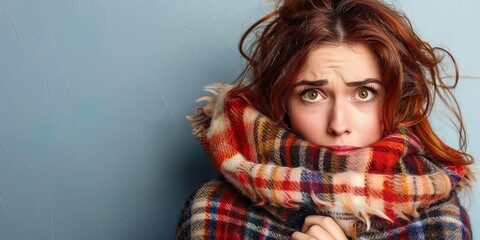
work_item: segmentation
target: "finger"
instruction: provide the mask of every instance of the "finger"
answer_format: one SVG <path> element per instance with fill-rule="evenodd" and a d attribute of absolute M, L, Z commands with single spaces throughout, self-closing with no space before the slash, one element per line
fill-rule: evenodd
<path fill-rule="evenodd" d="M 328 232 L 334 239 L 345 240 L 347 239 L 345 235 L 340 227 L 332 218 L 324 216 L 316 215 L 310 215 L 305 218 L 305 221 L 302 227 L 302 232 L 306 232 L 311 227 L 315 225 L 319 225 L 322 229 Z"/>
<path fill-rule="evenodd" d="M 328 233 L 325 229 L 318 225 L 313 225 L 307 230 L 306 235 L 314 237 L 315 239 L 322 240 L 335 240 L 335 238 Z"/>
<path fill-rule="evenodd" d="M 316 225 L 322 226 L 323 228 L 327 227 L 334 226 L 340 229 L 341 230 L 337 223 L 330 217 L 318 215 L 310 215 L 305 218 L 304 223 L 302 227 L 302 232 L 306 232 L 311 226 Z"/>
<path fill-rule="evenodd" d="M 309 236 L 307 234 L 300 232 L 294 232 L 291 237 L 291 240 L 317 240 L 314 238 L 315 237 Z"/>

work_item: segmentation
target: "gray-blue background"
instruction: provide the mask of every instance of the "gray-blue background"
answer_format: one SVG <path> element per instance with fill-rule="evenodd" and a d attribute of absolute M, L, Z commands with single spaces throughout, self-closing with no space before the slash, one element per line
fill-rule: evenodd
<path fill-rule="evenodd" d="M 178 216 L 184 201 L 193 190 L 215 174 L 199 143 L 190 133 L 189 123 L 183 117 L 193 112 L 195 99 L 203 94 L 201 87 L 208 83 L 221 81 L 232 82 L 244 65 L 236 48 L 241 33 L 259 17 L 270 9 L 271 1 L 249 0 L 21 0 L 0 0 L 0 239 L 173 239 Z M 455 55 L 465 76 L 480 76 L 478 68 L 480 30 L 480 2 L 472 0 L 453 1 L 447 0 L 408 0 L 395 3 L 405 11 L 422 37 L 436 45 L 445 46 Z M 470 151 L 476 158 L 480 157 L 479 95 L 480 81 L 464 78 L 456 91 L 469 133 Z M 480 239 L 479 190 L 473 190 L 469 209 L 476 239 Z M 451 143 L 455 143 L 451 128 L 442 126 L 449 121 L 436 117 L 443 115 L 441 111 L 433 118 L 441 135 Z"/>

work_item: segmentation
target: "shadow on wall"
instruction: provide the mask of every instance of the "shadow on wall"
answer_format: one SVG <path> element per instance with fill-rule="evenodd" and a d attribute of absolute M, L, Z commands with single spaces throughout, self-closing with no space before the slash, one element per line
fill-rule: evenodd
<path fill-rule="evenodd" d="M 190 195 L 199 187 L 204 183 L 215 177 L 217 173 L 215 171 L 210 160 L 205 152 L 201 147 L 199 142 L 194 136 L 190 135 L 190 131 L 189 122 L 174 130 L 170 136 L 177 135 L 182 136 L 169 143 L 172 145 L 164 149 L 171 152 L 168 156 L 175 156 L 169 163 L 170 167 L 163 171 L 168 177 L 162 181 L 162 192 L 164 205 L 162 206 L 163 210 L 161 214 L 161 235 L 165 235 L 165 239 L 174 239 L 176 227 L 185 202 Z"/>
<path fill-rule="evenodd" d="M 191 122 L 187 120 L 184 116 L 193 114 L 194 110 L 197 105 L 195 101 L 199 96 L 209 95 L 202 90 L 204 85 L 214 82 L 222 81 L 229 83 L 233 82 L 240 69 L 239 64 L 233 59 L 240 57 L 230 52 L 221 52 L 226 49 L 206 47 L 204 51 L 209 53 L 209 57 L 216 60 L 213 62 L 196 62 L 189 71 L 197 73 L 192 81 L 188 81 L 185 85 L 189 85 L 188 100 L 179 98 L 172 101 L 183 102 L 188 101 L 188 104 L 180 107 L 185 108 L 185 115 L 177 117 L 179 123 L 167 127 L 163 127 L 161 137 L 162 146 L 159 146 L 160 150 L 159 155 L 164 165 L 162 170 L 163 174 L 161 184 L 162 198 L 161 225 L 161 234 L 167 239 L 174 239 L 176 227 L 185 202 L 190 195 L 203 184 L 216 177 L 218 173 L 214 168 L 207 154 L 203 149 L 199 141 L 195 136 L 191 134 Z"/>

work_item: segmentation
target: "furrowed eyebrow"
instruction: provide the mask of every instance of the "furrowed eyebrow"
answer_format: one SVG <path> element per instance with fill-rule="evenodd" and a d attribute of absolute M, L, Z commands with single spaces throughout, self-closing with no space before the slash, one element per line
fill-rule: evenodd
<path fill-rule="evenodd" d="M 352 87 L 357 87 L 366 85 L 372 83 L 376 83 L 382 85 L 383 85 L 381 80 L 374 78 L 367 78 L 367 79 L 359 81 L 345 83 L 347 86 Z M 320 87 L 325 85 L 329 82 L 327 81 L 329 80 L 323 79 L 319 80 L 310 81 L 306 80 L 302 80 L 296 83 L 295 83 L 294 87 L 300 86 L 303 85 L 318 87 Z"/>
<path fill-rule="evenodd" d="M 317 87 L 326 85 L 328 82 L 328 80 L 322 79 L 320 80 L 310 81 L 304 80 L 298 81 L 300 82 L 295 83 L 294 87 L 300 86 L 302 85 L 315 86 Z"/>
<path fill-rule="evenodd" d="M 366 85 L 372 83 L 376 83 L 382 85 L 383 85 L 381 80 L 374 78 L 367 78 L 367 79 L 360 81 L 350 82 L 346 83 L 347 86 L 352 87 L 357 87 Z"/>

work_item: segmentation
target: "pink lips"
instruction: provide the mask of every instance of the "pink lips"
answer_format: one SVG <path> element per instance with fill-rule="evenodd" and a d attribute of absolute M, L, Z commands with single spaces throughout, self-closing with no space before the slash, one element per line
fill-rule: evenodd
<path fill-rule="evenodd" d="M 327 148 L 331 150 L 333 152 L 337 154 L 347 154 L 353 152 L 353 151 L 358 149 L 358 147 L 350 146 L 342 146 L 334 145 L 332 146 L 327 146 Z"/>

